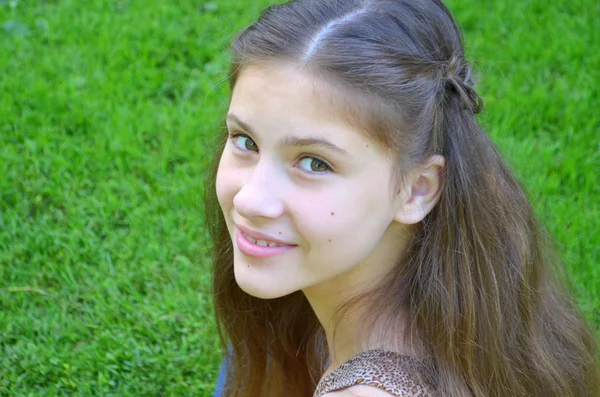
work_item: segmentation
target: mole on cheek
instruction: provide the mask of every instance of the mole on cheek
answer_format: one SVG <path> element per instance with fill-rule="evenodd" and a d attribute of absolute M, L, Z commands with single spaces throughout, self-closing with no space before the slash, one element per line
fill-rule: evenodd
<path fill-rule="evenodd" d="M 333 212 L 331 212 L 331 216 L 334 216 L 336 214 Z"/>
<path fill-rule="evenodd" d="M 328 242 L 331 242 L 333 240 L 329 239 L 328 238 Z"/>

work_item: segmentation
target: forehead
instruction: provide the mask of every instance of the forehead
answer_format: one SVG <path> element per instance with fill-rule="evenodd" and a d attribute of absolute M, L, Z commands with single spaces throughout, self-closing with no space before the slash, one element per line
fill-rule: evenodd
<path fill-rule="evenodd" d="M 312 78 L 309 74 L 293 66 L 283 65 L 277 65 L 276 67 L 252 66 L 245 67 L 240 74 L 233 90 L 229 111 L 245 122 L 252 125 L 259 135 L 261 131 L 269 133 L 275 130 L 302 136 L 325 135 L 330 138 L 344 139 L 350 144 L 362 144 L 370 140 L 361 128 L 350 123 L 343 111 L 336 107 L 330 87 L 316 79 Z"/>

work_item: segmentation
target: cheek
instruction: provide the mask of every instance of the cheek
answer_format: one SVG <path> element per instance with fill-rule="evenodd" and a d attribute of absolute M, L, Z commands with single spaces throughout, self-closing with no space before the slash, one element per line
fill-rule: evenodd
<path fill-rule="evenodd" d="M 237 181 L 236 174 L 228 167 L 226 158 L 224 155 L 221 159 L 217 173 L 216 180 L 216 194 L 220 205 L 223 211 L 229 210 L 233 204 L 233 198 L 235 194 Z"/>
<path fill-rule="evenodd" d="M 382 188 L 382 184 L 369 184 L 367 180 L 360 183 L 346 185 L 341 188 L 332 189 L 328 194 L 320 195 L 318 199 L 308 197 L 302 200 L 302 206 L 296 215 L 297 228 L 305 239 L 314 258 L 326 258 L 331 267 L 352 263 L 365 257 L 377 246 L 393 218 L 391 203 L 385 199 L 387 192 Z"/>
<path fill-rule="evenodd" d="M 351 194 L 348 189 L 342 189 L 342 193 L 328 195 L 319 197 L 316 201 L 314 197 L 308 197 L 301 201 L 302 205 L 296 208 L 297 212 L 296 217 L 297 226 L 309 238 L 312 236 L 326 242 L 335 242 L 336 239 L 345 238 L 356 233 L 368 223 L 372 219 L 378 216 L 373 212 L 382 209 L 371 204 L 367 198 L 358 194 Z"/>

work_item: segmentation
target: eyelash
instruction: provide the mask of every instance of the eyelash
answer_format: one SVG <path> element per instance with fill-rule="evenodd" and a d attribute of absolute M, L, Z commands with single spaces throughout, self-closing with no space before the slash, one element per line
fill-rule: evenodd
<path fill-rule="evenodd" d="M 307 172 L 314 175 L 319 175 L 329 173 L 333 171 L 333 167 L 326 161 L 318 157 L 312 156 L 304 156 L 299 160 L 303 160 L 309 158 L 320 162 L 324 164 L 327 169 L 324 171 L 308 171 L 303 169 L 303 171 Z M 242 133 L 229 133 L 229 140 L 232 141 L 239 137 L 244 137 L 249 139 L 256 144 L 252 138 L 246 134 Z M 233 143 L 236 148 L 246 153 L 248 150 L 242 149 Z"/>

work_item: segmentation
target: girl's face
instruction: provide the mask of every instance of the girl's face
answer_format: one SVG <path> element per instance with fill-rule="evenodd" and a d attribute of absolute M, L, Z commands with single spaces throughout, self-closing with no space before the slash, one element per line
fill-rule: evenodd
<path fill-rule="evenodd" d="M 318 91 L 309 77 L 291 66 L 272 69 L 248 67 L 242 72 L 233 91 L 227 121 L 230 137 L 223 151 L 217 175 L 217 195 L 233 242 L 235 278 L 240 287 L 251 295 L 262 298 L 275 298 L 301 290 L 324 288 L 331 291 L 371 278 L 394 265 L 401 252 L 402 226 L 393 221 L 396 209 L 391 180 L 391 162 L 373 140 L 344 121 L 344 117 L 319 98 Z"/>

